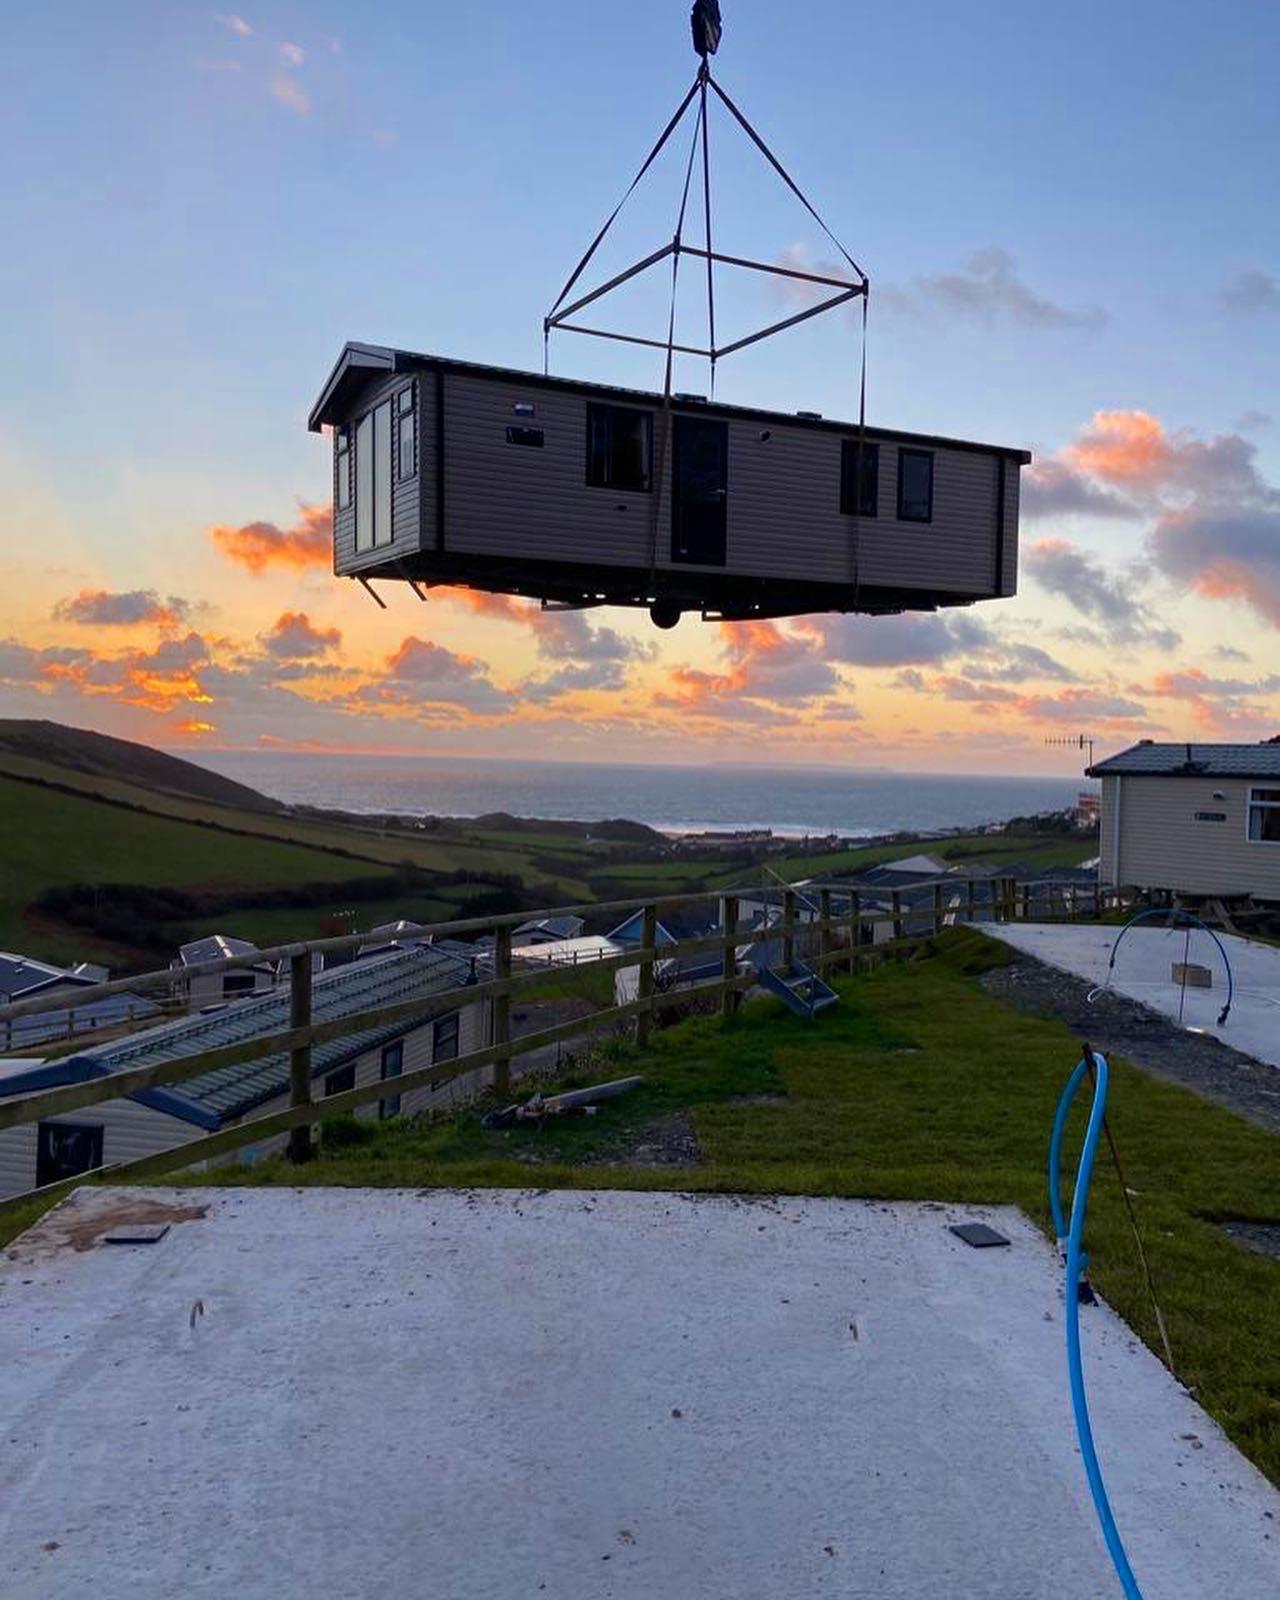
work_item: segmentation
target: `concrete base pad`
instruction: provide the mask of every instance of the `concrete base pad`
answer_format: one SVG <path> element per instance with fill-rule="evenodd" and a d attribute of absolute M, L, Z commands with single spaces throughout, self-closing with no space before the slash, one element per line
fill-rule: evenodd
<path fill-rule="evenodd" d="M 0 1276 L 0 1512 L 9 1599 L 171 1600 L 178 1596 L 529 1600 L 798 1600 L 820 1596 L 883 1600 L 1095 1600 L 1118 1592 L 1090 1507 L 1067 1406 L 1060 1273 L 1051 1248 L 1016 1210 L 591 1192 L 86 1189 L 10 1249 Z M 1280 1499 L 1108 1309 L 1083 1312 L 1093 1412 L 1113 1504 L 1148 1600 L 1273 1600 L 1280 1587 Z M 105 1246 L 101 1236 L 139 1209 L 174 1226 L 154 1245 Z M 985 1220 L 1012 1239 L 1012 1249 L 973 1251 L 947 1230 L 962 1220 Z"/>
<path fill-rule="evenodd" d="M 1108 963 L 1122 928 L 1110 925 L 1073 925 L 1016 922 L 978 924 L 982 931 L 1039 960 L 1099 986 L 1109 982 L 1112 989 L 1261 1062 L 1280 1067 L 1280 948 L 1226 934 L 1217 935 L 1230 961 L 1235 989 L 1227 1022 L 1219 1026 L 1217 1019 L 1228 995 L 1226 968 L 1217 945 L 1208 933 L 1197 927 L 1137 925 L 1124 934 L 1113 969 Z M 1211 988 L 1189 982 L 1185 989 L 1174 978 L 1174 966 L 1185 958 L 1209 969 Z"/>

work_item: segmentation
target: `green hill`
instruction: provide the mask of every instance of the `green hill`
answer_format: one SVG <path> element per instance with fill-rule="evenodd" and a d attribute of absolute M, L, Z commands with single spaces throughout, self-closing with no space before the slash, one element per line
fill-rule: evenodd
<path fill-rule="evenodd" d="M 279 803 L 250 788 L 197 765 L 138 743 L 49 721 L 0 719 L 0 771 L 19 771 L 26 762 L 38 762 L 88 776 L 126 782 L 139 788 L 266 814 L 281 810 Z"/>

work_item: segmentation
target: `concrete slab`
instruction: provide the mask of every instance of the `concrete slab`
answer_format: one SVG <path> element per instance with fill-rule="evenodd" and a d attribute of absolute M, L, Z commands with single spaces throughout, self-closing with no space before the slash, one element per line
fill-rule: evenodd
<path fill-rule="evenodd" d="M 1182 1003 L 1181 1021 L 1260 1061 L 1280 1067 L 1280 948 L 1220 933 L 1234 974 L 1235 995 L 1227 1022 L 1219 1028 L 1216 1020 L 1228 995 L 1224 962 L 1212 938 L 1202 930 L 1192 928 L 1188 960 L 1207 966 L 1212 974 L 1212 988 L 1186 987 L 1184 1002 L 1180 987 L 1172 981 L 1173 963 L 1182 963 L 1187 946 L 1187 929 L 1137 926 L 1123 936 L 1110 987 L 1176 1020 Z M 1097 925 L 1063 925 L 1015 922 L 978 924 L 983 931 L 1044 962 L 1098 985 L 1106 982 L 1109 957 L 1121 928 Z"/>
<path fill-rule="evenodd" d="M 172 1596 L 491 1600 L 802 1600 L 820 1596 L 883 1600 L 1097 1600 L 1117 1592 L 1087 1498 L 1066 1401 L 1060 1276 L 1051 1248 L 1017 1211 L 841 1201 L 595 1193 L 86 1189 L 10 1250 L 0 1271 L 0 1506 L 8 1599 L 172 1600 Z M 1280 1498 L 1106 1307 L 1084 1315 L 1096 1427 L 1117 1513 L 1149 1600 L 1272 1600 L 1280 1587 Z M 121 1221 L 173 1222 L 161 1242 L 133 1249 L 100 1242 Z M 972 1251 L 947 1230 L 961 1220 L 986 1220 L 1013 1241 L 1010 1249 Z"/>

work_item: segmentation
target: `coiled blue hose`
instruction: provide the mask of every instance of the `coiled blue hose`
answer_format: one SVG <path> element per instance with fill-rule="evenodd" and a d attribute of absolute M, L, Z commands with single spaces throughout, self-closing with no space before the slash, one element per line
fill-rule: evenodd
<path fill-rule="evenodd" d="M 1142 1600 L 1142 1595 L 1120 1538 L 1103 1481 L 1091 1427 L 1081 1361 L 1079 1318 L 1079 1289 L 1089 1260 L 1082 1247 L 1089 1188 L 1098 1140 L 1103 1127 L 1109 1074 L 1106 1058 L 1086 1047 L 1086 1054 L 1076 1066 L 1058 1102 L 1050 1143 L 1048 1175 L 1049 1198 L 1058 1244 L 1066 1243 L 1066 1341 L 1071 1400 L 1079 1443 L 1091 1493 L 1106 1545 L 1127 1600 Z M 1092 1062 L 1094 1091 L 1082 1152 L 1077 1170 L 1069 1220 L 1064 1217 L 1060 1188 L 1061 1151 L 1067 1117 L 1080 1085 Z"/>

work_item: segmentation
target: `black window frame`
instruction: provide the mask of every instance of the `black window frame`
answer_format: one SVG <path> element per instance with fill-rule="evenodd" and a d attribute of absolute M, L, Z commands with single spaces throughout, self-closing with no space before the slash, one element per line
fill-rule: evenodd
<path fill-rule="evenodd" d="M 400 1077 L 404 1070 L 404 1051 L 403 1040 L 396 1040 L 382 1047 L 380 1062 L 380 1081 L 387 1082 Z M 400 1114 L 402 1096 L 397 1094 L 379 1100 L 379 1118 L 386 1119 Z M 389 1065 L 394 1060 L 394 1069 Z"/>
<path fill-rule="evenodd" d="M 398 391 L 395 408 L 395 426 L 396 482 L 402 483 L 412 480 L 418 473 L 418 439 L 416 385 L 411 382 L 407 387 Z M 405 469 L 404 432 L 406 421 L 409 427 L 409 471 Z"/>
<path fill-rule="evenodd" d="M 934 451 L 915 447 L 900 446 L 898 454 L 897 501 L 897 521 L 921 524 L 932 523 L 934 504 Z M 922 515 L 907 512 L 904 496 L 904 463 L 909 458 L 918 458 L 928 462 L 928 501 L 926 514 Z"/>
<path fill-rule="evenodd" d="M 352 439 L 350 427 L 343 425 L 336 430 L 335 443 L 335 506 L 338 511 L 347 511 L 354 506 L 354 486 L 352 472 Z"/>
<path fill-rule="evenodd" d="M 644 408 L 589 401 L 586 407 L 585 448 L 585 481 L 587 486 L 604 489 L 616 493 L 653 493 L 653 412 Z M 640 419 L 643 430 L 643 481 L 639 483 L 613 481 L 612 468 L 614 463 L 613 430 L 614 419 L 620 415 L 632 419 Z M 596 448 L 597 427 L 602 420 L 608 423 L 608 444 L 603 452 Z M 596 473 L 597 462 L 602 460 L 605 464 L 603 472 Z"/>
<path fill-rule="evenodd" d="M 842 440 L 840 499 L 841 514 L 871 519 L 878 517 L 878 498 L 880 459 L 880 447 L 878 442 L 855 439 Z M 855 505 L 855 487 L 858 492 L 858 503 Z M 859 453 L 862 457 L 862 465 L 858 465 Z"/>
<path fill-rule="evenodd" d="M 1247 793 L 1245 823 L 1246 841 L 1251 844 L 1280 845 L 1280 832 L 1274 837 L 1269 837 L 1264 830 L 1269 826 L 1276 826 L 1280 831 L 1280 785 L 1273 783 L 1250 784 Z M 1255 814 L 1258 822 L 1258 832 L 1254 831 Z"/>
<path fill-rule="evenodd" d="M 104 1147 L 105 1125 L 101 1123 L 70 1122 L 62 1119 L 47 1119 L 38 1122 L 36 1152 L 36 1187 L 99 1169 L 104 1165 Z M 89 1136 L 90 1158 L 88 1164 L 68 1172 L 56 1163 L 52 1146 L 54 1134 Z"/>
<path fill-rule="evenodd" d="M 355 1089 L 356 1062 L 352 1061 L 327 1073 L 324 1079 L 324 1098 Z"/>

